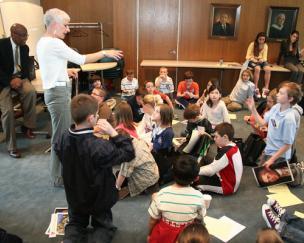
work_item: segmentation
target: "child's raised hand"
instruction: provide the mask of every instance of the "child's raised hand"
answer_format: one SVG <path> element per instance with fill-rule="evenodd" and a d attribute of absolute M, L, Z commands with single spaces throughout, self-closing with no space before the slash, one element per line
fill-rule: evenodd
<path fill-rule="evenodd" d="M 117 132 L 110 124 L 106 119 L 99 119 L 97 123 L 97 127 L 99 128 L 99 133 L 107 134 L 108 135 L 112 137 L 117 136 L 118 134 Z"/>

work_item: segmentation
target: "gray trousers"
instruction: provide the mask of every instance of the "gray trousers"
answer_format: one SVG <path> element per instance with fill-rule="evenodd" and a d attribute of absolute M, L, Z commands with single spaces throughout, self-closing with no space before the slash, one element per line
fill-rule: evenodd
<path fill-rule="evenodd" d="M 9 87 L 5 87 L 0 93 L 0 109 L 2 114 L 1 117 L 2 125 L 6 140 L 7 144 L 7 150 L 16 150 L 16 143 L 15 122 L 14 113 L 13 109 L 12 92 L 16 92 L 18 94 L 20 103 L 21 103 L 21 107 L 23 112 L 24 122 L 24 126 L 31 129 L 36 127 L 36 93 L 35 89 L 28 79 L 24 79 L 21 88 L 17 90 L 13 90 Z"/>
<path fill-rule="evenodd" d="M 71 91 L 71 86 L 69 83 L 68 86 L 64 86 L 56 87 L 46 90 L 44 94 L 46 104 L 51 117 L 52 130 L 51 149 L 51 162 L 50 166 L 51 174 L 52 179 L 55 181 L 62 176 L 62 170 L 60 162 L 54 150 L 54 144 L 69 127 L 72 122 L 70 111 Z"/>
<path fill-rule="evenodd" d="M 291 63 L 287 63 L 283 66 L 291 71 L 291 75 L 290 80 L 292 82 L 297 82 L 295 83 L 301 84 L 302 82 L 304 70 L 304 67 L 300 63 L 295 65 Z"/>

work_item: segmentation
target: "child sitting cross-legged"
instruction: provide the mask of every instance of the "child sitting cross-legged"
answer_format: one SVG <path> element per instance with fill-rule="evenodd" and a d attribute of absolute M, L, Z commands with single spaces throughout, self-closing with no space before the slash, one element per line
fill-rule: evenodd
<path fill-rule="evenodd" d="M 87 227 L 91 219 L 91 224 L 94 229 L 93 238 L 98 236 L 104 240 L 103 242 L 110 242 L 117 228 L 112 224 L 112 214 L 111 210 L 118 198 L 118 194 L 115 185 L 115 178 L 112 172 L 112 166 L 131 161 L 135 156 L 131 139 L 124 136 L 119 135 L 115 130 L 105 119 L 101 119 L 97 122 L 98 118 L 98 103 L 94 98 L 88 95 L 81 94 L 74 97 L 71 102 L 71 114 L 75 124 L 61 136 L 59 140 L 55 142 L 54 147 L 62 165 L 62 173 L 68 206 L 69 222 L 65 228 L 64 242 L 86 242 L 87 234 Z M 109 140 L 96 137 L 93 130 L 97 133 L 109 135 Z M 97 129 L 92 128 L 97 124 Z"/>
<path fill-rule="evenodd" d="M 208 119 L 212 125 L 212 129 L 213 128 L 217 125 L 223 122 L 231 123 L 225 103 L 221 100 L 221 91 L 219 87 L 214 85 L 210 86 L 208 92 L 209 97 L 207 101 L 206 100 L 202 107 L 201 112 L 202 117 Z"/>
<path fill-rule="evenodd" d="M 215 127 L 215 131 L 214 138 L 215 143 L 219 149 L 214 161 L 210 164 L 201 167 L 199 174 L 200 176 L 199 181 L 196 182 L 196 187 L 203 191 L 209 191 L 221 194 L 227 195 L 232 194 L 236 192 L 239 186 L 241 179 L 243 170 L 242 159 L 240 152 L 236 144 L 232 142 L 234 134 L 234 129 L 232 125 L 228 123 L 221 123 Z"/>
<path fill-rule="evenodd" d="M 129 192 L 131 197 L 135 196 L 145 191 L 149 188 L 152 189 L 151 187 L 158 188 L 157 183 L 159 178 L 159 174 L 157 165 L 150 151 L 149 145 L 145 141 L 141 139 L 133 138 L 132 141 L 135 152 L 135 158 L 131 161 L 127 163 L 122 163 L 116 182 L 116 186 L 119 191 L 120 199 L 123 199 Z M 130 137 L 128 133 L 118 128 L 117 133 Z M 126 184 L 128 188 L 124 188 L 123 193 L 120 193 L 121 187 Z"/>
<path fill-rule="evenodd" d="M 200 114 L 200 107 L 196 104 L 189 104 L 189 105 L 184 111 L 184 115 L 183 113 L 184 119 L 188 120 L 187 121 L 187 124 L 186 129 L 182 134 L 182 136 L 189 137 L 187 136 L 191 136 L 193 130 L 195 129 L 199 130 L 200 128 L 204 128 L 205 132 L 206 132 L 209 134 L 213 133 L 213 130 L 210 122 L 206 119 L 201 117 Z"/>
<path fill-rule="evenodd" d="M 192 157 L 187 155 L 179 156 L 179 159 L 173 162 L 174 184 L 164 188 L 152 196 L 152 201 L 148 211 L 150 215 L 149 224 L 149 230 L 148 243 L 155 243 L 162 242 L 171 243 L 175 243 L 180 232 L 188 225 L 196 221 L 202 223 L 204 217 L 206 212 L 203 196 L 201 193 L 190 186 L 198 175 L 199 169 L 197 161 Z"/>
<path fill-rule="evenodd" d="M 223 100 L 224 101 L 226 105 L 228 110 L 233 112 L 241 110 L 245 107 L 243 105 L 248 97 L 253 97 L 255 89 L 255 84 L 251 81 L 253 77 L 252 73 L 249 69 L 245 69 L 247 70 L 242 71 L 241 76 L 237 82 L 235 86 L 229 96 L 224 97 Z"/>

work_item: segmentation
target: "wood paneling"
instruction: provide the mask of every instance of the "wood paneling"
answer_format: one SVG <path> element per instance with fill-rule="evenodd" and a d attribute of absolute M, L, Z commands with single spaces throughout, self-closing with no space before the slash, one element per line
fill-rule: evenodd
<path fill-rule="evenodd" d="M 137 0 L 123 0 L 125 1 L 118 0 L 114 0 L 113 17 L 113 23 L 115 27 L 114 30 L 114 46 L 119 48 L 123 50 L 126 62 L 127 68 L 132 69 L 137 73 L 137 47 L 136 29 L 137 27 L 136 15 L 137 9 Z"/>
<path fill-rule="evenodd" d="M 48 9 L 56 7 L 65 11 L 69 14 L 71 18 L 71 22 L 102 22 L 105 35 L 104 33 L 104 47 L 113 47 L 113 0 L 92 0 L 88 1 L 74 0 L 41 0 L 41 4 L 45 12 Z M 81 53 L 87 53 L 94 52 L 100 50 L 101 44 L 100 31 L 91 29 L 81 29 L 81 31 L 72 31 L 67 37 L 67 41 L 71 47 L 77 48 Z"/>

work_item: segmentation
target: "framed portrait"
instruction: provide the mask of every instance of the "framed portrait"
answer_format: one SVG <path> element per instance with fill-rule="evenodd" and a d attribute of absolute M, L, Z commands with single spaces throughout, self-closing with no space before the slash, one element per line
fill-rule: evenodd
<path fill-rule="evenodd" d="M 280 184 L 285 183 L 293 182 L 294 178 L 292 173 L 288 162 L 284 161 L 285 162 L 276 163 L 271 166 L 271 168 L 267 169 L 263 166 L 252 168 L 254 176 L 259 187 L 266 187 Z"/>
<path fill-rule="evenodd" d="M 295 7 L 271 7 L 270 6 L 269 11 L 267 26 L 267 30 L 266 32 L 269 39 L 269 40 L 276 41 L 282 41 L 283 39 L 287 39 L 290 34 L 296 27 L 299 8 Z"/>
<path fill-rule="evenodd" d="M 229 39 L 233 39 L 237 38 L 238 33 L 239 29 L 240 17 L 241 6 L 239 5 L 223 4 L 211 4 L 210 18 L 209 37 L 212 38 Z"/>

